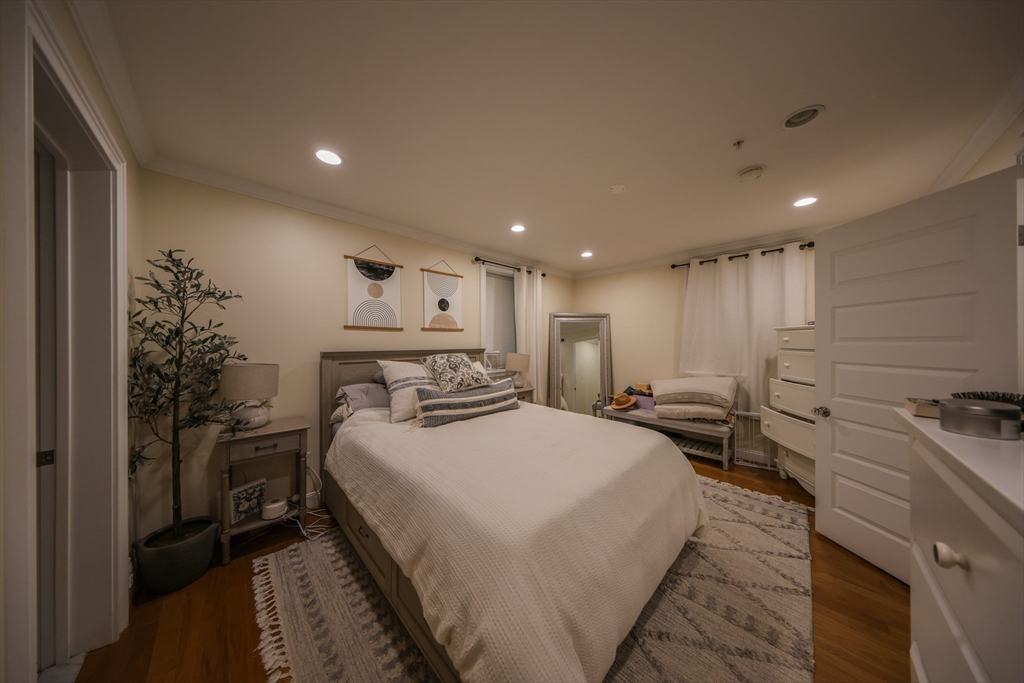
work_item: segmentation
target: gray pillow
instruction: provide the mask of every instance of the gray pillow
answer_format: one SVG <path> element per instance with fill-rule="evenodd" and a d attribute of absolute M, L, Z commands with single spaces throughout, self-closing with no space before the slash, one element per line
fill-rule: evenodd
<path fill-rule="evenodd" d="M 519 403 L 511 378 L 462 392 L 446 392 L 423 388 L 415 389 L 418 397 L 417 416 L 423 427 L 431 428 L 473 418 L 519 408 Z"/>
<path fill-rule="evenodd" d="M 353 413 L 363 409 L 379 407 L 387 409 L 390 405 L 390 399 L 386 386 L 375 383 L 361 383 L 341 387 L 338 391 L 336 398 L 340 403 L 343 399 Z"/>
<path fill-rule="evenodd" d="M 423 360 L 425 366 L 432 374 L 443 392 L 457 392 L 491 384 L 491 380 L 487 374 L 477 369 L 466 354 L 437 354 L 428 357 Z"/>

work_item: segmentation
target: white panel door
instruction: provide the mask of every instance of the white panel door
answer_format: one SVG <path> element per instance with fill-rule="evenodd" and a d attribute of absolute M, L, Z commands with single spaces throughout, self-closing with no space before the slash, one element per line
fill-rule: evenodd
<path fill-rule="evenodd" d="M 1021 304 L 1017 297 L 1016 184 L 1019 166 L 940 192 L 815 235 L 815 282 L 817 339 L 815 403 L 830 410 L 830 416 L 817 418 L 816 457 L 816 530 L 905 582 L 910 577 L 908 437 L 893 418 L 892 407 L 901 406 L 906 397 L 948 398 L 951 392 L 974 390 L 1018 392 L 1018 320 Z"/>

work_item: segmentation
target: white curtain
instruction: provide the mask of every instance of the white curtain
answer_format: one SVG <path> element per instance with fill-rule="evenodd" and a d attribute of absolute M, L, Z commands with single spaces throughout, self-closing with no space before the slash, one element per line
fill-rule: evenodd
<path fill-rule="evenodd" d="M 720 255 L 714 263 L 707 258 L 690 261 L 682 325 L 682 346 L 679 369 L 681 376 L 733 376 L 738 381 L 737 410 L 757 412 L 762 404 L 768 404 L 768 378 L 776 375 L 777 349 L 774 327 L 805 324 L 807 264 L 810 250 L 799 250 L 799 241 L 782 245 L 783 251 L 761 255 L 761 249 L 751 249 L 748 256 L 728 260 L 729 254 Z"/>
<path fill-rule="evenodd" d="M 526 373 L 528 382 L 535 388 L 535 402 L 542 405 L 546 403 L 547 357 L 543 342 L 544 325 L 542 303 L 542 277 L 539 269 L 533 267 L 532 272 L 524 268 L 514 275 L 515 298 L 516 347 L 518 353 L 530 354 L 530 370 Z"/>

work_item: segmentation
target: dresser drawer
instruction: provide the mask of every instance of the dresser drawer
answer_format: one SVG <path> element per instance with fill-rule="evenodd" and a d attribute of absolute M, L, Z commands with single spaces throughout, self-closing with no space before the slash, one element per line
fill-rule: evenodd
<path fill-rule="evenodd" d="M 349 501 L 346 505 L 346 518 L 345 523 L 354 538 L 357 549 L 361 550 L 361 554 L 367 567 L 382 586 L 390 586 L 392 561 L 379 538 Z"/>
<path fill-rule="evenodd" d="M 810 419 L 814 419 L 812 412 L 814 405 L 814 387 L 800 384 L 770 379 L 770 407 Z"/>
<path fill-rule="evenodd" d="M 815 425 L 761 406 L 761 431 L 765 436 L 790 449 L 813 459 L 815 454 Z"/>
<path fill-rule="evenodd" d="M 1021 644 L 1024 638 L 1024 539 L 918 441 L 912 441 L 910 464 L 910 493 L 912 540 L 919 548 L 921 559 L 984 666 L 987 676 L 993 680 L 1020 680 L 1024 665 Z M 933 551 L 936 543 L 941 543 L 965 557 L 969 567 L 954 566 L 947 568 L 940 567 Z"/>
<path fill-rule="evenodd" d="M 230 444 L 229 461 L 233 463 L 257 457 L 261 457 L 278 453 L 294 453 L 300 450 L 301 436 L 297 433 L 285 435 L 274 435 L 259 439 Z"/>
<path fill-rule="evenodd" d="M 780 349 L 778 355 L 778 373 L 780 379 L 793 381 L 813 385 L 815 381 L 815 354 L 811 351 L 789 351 Z"/>
<path fill-rule="evenodd" d="M 802 330 L 777 330 L 777 348 L 784 349 L 815 350 L 815 329 L 804 329 Z"/>
<path fill-rule="evenodd" d="M 965 638 L 955 618 L 934 581 L 927 565 L 930 561 L 916 544 L 911 544 L 911 586 L 912 638 L 928 681 L 939 683 L 946 681 L 968 682 L 986 680 L 984 676 L 979 676 L 977 657 L 966 643 Z"/>

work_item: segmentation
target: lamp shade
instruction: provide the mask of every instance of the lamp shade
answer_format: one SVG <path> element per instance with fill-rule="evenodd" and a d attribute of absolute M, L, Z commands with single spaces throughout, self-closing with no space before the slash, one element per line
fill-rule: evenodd
<path fill-rule="evenodd" d="M 227 363 L 222 366 L 219 390 L 224 398 L 230 400 L 243 400 L 266 399 L 276 396 L 278 392 L 279 365 L 275 364 L 255 363 Z"/>
<path fill-rule="evenodd" d="M 507 371 L 524 373 L 529 371 L 530 365 L 530 354 L 512 353 L 511 352 L 506 354 L 506 361 L 505 368 Z"/>

